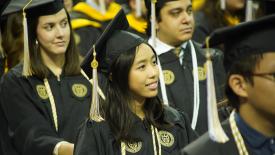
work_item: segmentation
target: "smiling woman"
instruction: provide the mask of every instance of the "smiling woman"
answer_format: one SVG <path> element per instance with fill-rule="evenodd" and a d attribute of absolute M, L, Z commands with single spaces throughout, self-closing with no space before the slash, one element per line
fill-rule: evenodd
<path fill-rule="evenodd" d="M 157 63 L 157 57 L 155 52 L 152 48 L 145 40 L 134 34 L 125 31 L 128 27 L 128 22 L 122 9 L 106 29 L 93 48 L 99 61 L 99 70 L 106 78 L 107 83 L 106 90 L 106 102 L 102 102 L 103 109 L 102 114 L 105 120 L 99 120 L 92 117 L 83 124 L 76 144 L 75 155 L 116 155 L 120 154 L 124 155 L 129 154 L 145 155 L 176 154 L 180 148 L 191 142 L 196 137 L 185 115 L 172 108 L 164 106 L 157 95 L 158 91 L 158 77 L 159 73 Z M 84 60 L 82 67 L 87 75 L 91 75 L 91 61 L 96 58 L 92 56 L 92 50 Z"/>

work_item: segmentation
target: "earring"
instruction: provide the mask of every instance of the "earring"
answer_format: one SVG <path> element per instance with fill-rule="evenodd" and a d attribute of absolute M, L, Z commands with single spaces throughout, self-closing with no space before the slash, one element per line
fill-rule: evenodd
<path fill-rule="evenodd" d="M 35 44 L 38 45 L 38 41 L 36 40 L 35 39 Z"/>

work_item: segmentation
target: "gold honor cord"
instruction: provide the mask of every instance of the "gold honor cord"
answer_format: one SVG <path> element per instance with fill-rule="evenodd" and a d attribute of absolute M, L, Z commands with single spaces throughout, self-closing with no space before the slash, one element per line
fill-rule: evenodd
<path fill-rule="evenodd" d="M 46 77 L 44 80 L 44 84 L 46 89 L 46 91 L 49 97 L 51 109 L 53 117 L 54 125 L 57 132 L 58 130 L 58 120 L 56 106 L 52 92 L 48 81 Z"/>
<path fill-rule="evenodd" d="M 161 155 L 161 146 L 160 139 L 158 131 L 157 127 L 156 129 L 153 125 L 151 125 L 151 129 L 153 144 L 154 155 Z M 121 142 L 121 155 L 126 155 L 126 146 L 125 142 Z M 157 152 L 156 140 L 157 139 L 158 150 Z"/>
<path fill-rule="evenodd" d="M 229 119 L 230 125 L 234 139 L 238 149 L 239 155 L 249 155 L 249 154 L 244 143 L 244 141 L 242 137 L 236 124 L 235 117 L 235 111 L 234 109 L 230 115 L 230 118 Z"/>

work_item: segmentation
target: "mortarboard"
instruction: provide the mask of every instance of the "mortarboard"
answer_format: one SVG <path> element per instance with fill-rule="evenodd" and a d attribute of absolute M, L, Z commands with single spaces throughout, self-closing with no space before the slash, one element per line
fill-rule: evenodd
<path fill-rule="evenodd" d="M 264 0 L 260 1 L 263 3 L 262 10 L 263 8 L 264 15 L 267 15 L 275 13 L 275 0 Z"/>
<path fill-rule="evenodd" d="M 82 71 L 81 73 L 87 78 L 93 80 L 93 88 L 92 103 L 90 109 L 90 119 L 98 122 L 103 120 L 100 114 L 99 109 L 98 89 L 97 68 L 98 68 L 100 72 L 108 78 L 110 73 L 110 66 L 113 62 L 120 54 L 129 50 L 136 47 L 145 41 L 144 39 L 134 34 L 125 31 L 129 26 L 124 11 L 121 9 L 112 21 L 108 25 L 102 34 L 93 46 L 91 50 L 87 53 L 81 65 Z"/>
<path fill-rule="evenodd" d="M 22 11 L 23 15 L 23 21 L 24 41 L 24 57 L 23 70 L 22 74 L 25 76 L 29 76 L 33 74 L 32 73 L 30 62 L 29 46 L 28 29 L 28 23 L 34 19 L 32 18 L 36 18 L 40 16 L 55 14 L 63 8 L 64 8 L 64 5 L 62 0 L 12 0 L 4 11 L 3 16 L 16 12 Z"/>
<path fill-rule="evenodd" d="M 209 54 L 209 48 L 220 44 L 224 44 L 224 67 L 227 73 L 230 72 L 230 68 L 235 61 L 239 61 L 243 58 L 249 55 L 257 54 L 274 51 L 275 53 L 275 45 L 273 39 L 275 35 L 275 14 L 267 16 L 260 19 L 248 22 L 242 23 L 236 26 L 232 27 L 221 28 L 216 30 L 208 37 L 207 36 L 206 42 L 203 46 L 207 48 Z M 209 57 L 208 53 L 207 68 L 207 84 L 208 116 L 208 120 L 209 134 L 211 139 L 215 141 L 223 143 L 229 140 L 221 127 L 218 117 L 217 110 L 216 97 L 215 93 L 213 72 L 211 59 L 210 61 Z"/>
<path fill-rule="evenodd" d="M 131 33 L 125 31 L 128 29 L 129 25 L 125 15 L 124 11 L 121 9 L 116 16 L 110 23 L 106 28 L 93 47 L 87 54 L 81 66 L 81 67 L 90 79 L 93 77 L 92 74 L 92 69 L 90 65 L 93 59 L 93 50 L 95 49 L 98 61 L 99 61 L 99 71 L 108 76 L 109 72 L 109 68 L 113 60 L 123 52 L 127 51 L 128 50 L 137 46 L 143 42 L 145 42 L 145 40 L 138 36 Z"/>
<path fill-rule="evenodd" d="M 213 32 L 210 36 L 209 43 L 209 48 L 220 44 L 224 44 L 225 51 L 224 52 L 225 57 L 224 64 L 226 71 L 230 70 L 231 65 L 234 60 L 238 60 L 248 55 L 261 53 L 269 51 L 274 51 L 275 49 L 274 39 L 275 33 L 275 14 L 267 16 L 258 19 L 254 21 L 242 23 L 234 27 L 228 27 L 219 29 Z M 206 45 L 204 43 L 204 48 Z"/>

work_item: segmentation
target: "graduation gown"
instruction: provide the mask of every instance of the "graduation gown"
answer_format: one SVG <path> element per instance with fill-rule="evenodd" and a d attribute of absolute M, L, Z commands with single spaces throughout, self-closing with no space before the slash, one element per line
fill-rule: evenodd
<path fill-rule="evenodd" d="M 78 128 L 88 115 L 91 101 L 91 96 L 90 83 L 83 77 L 79 75 L 71 76 L 66 76 L 62 74 L 59 82 L 55 76 L 51 74 L 48 79 L 51 90 L 55 101 L 57 114 L 58 126 L 58 131 L 55 130 L 51 108 L 48 95 L 45 88 L 43 80 L 33 76 L 26 78 L 21 75 L 22 69 L 22 65 L 20 64 L 8 72 L 1 81 L 0 93 L 1 93 L 0 99 L 1 107 L 5 117 L 8 122 L 8 130 L 11 141 L 16 151 L 23 155 L 49 155 L 53 153 L 54 148 L 57 143 L 64 140 L 73 143 L 75 142 Z"/>
<path fill-rule="evenodd" d="M 202 154 L 211 155 L 236 155 L 240 154 L 238 152 L 237 146 L 234 140 L 230 126 L 229 122 L 228 120 L 224 122 L 222 126 L 227 135 L 229 139 L 229 141 L 223 144 L 214 142 L 209 137 L 209 136 L 208 132 L 192 143 L 184 148 L 181 152 L 181 155 L 204 155 Z M 252 151 L 246 145 L 247 150 L 250 155 L 253 155 Z"/>
<path fill-rule="evenodd" d="M 184 53 L 183 64 L 181 65 L 177 56 L 171 51 L 160 54 L 159 57 L 162 69 L 165 72 L 169 71 L 169 76 L 175 78 L 170 78 L 166 84 L 166 88 L 169 104 L 171 106 L 179 110 L 187 113 L 189 118 L 192 120 L 194 103 L 193 96 L 194 96 L 193 75 L 193 67 L 192 63 L 191 50 L 188 50 L 188 46 L 187 49 Z M 196 52 L 199 74 L 200 105 L 199 110 L 197 125 L 195 129 L 200 135 L 207 131 L 207 93 L 206 72 L 205 63 L 206 61 L 204 48 L 203 50 L 198 43 L 193 42 L 194 47 Z M 219 51 L 215 51 L 212 56 L 213 67 L 216 91 L 217 101 L 222 100 L 224 96 L 223 89 L 224 84 L 225 80 L 225 75 L 222 60 L 223 62 L 223 54 Z"/>
<path fill-rule="evenodd" d="M 98 122 L 87 120 L 85 124 L 81 127 L 77 142 L 75 146 L 75 155 L 120 155 L 121 153 L 120 145 L 117 143 L 107 122 L 106 121 Z M 161 141 L 161 147 L 163 155 L 169 155 L 178 154 L 180 148 L 183 147 L 192 141 L 197 137 L 193 130 L 191 129 L 188 121 L 185 116 L 174 109 L 170 107 L 165 107 L 165 120 L 175 124 L 176 125 L 166 130 L 159 129 L 159 133 Z M 126 145 L 126 154 L 145 155 L 153 155 L 153 144 L 150 126 L 146 121 L 143 121 L 136 116 L 134 126 L 130 133 L 133 137 L 136 137 L 142 140 L 131 145 Z"/>
<path fill-rule="evenodd" d="M 0 78 L 3 76 L 5 68 L 5 59 L 0 56 Z"/>

